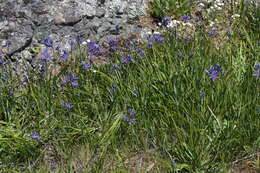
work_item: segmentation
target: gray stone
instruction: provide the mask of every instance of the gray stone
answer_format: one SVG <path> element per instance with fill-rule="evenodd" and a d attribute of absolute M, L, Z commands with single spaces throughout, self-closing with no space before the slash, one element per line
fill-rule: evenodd
<path fill-rule="evenodd" d="M 21 62 L 19 59 L 24 60 L 31 63 L 32 67 L 36 67 L 38 62 L 41 66 L 41 56 L 29 51 L 35 47 L 45 48 L 41 41 L 46 37 L 52 38 L 55 49 L 58 45 L 61 50 L 71 48 L 69 41 L 79 36 L 85 41 L 88 39 L 93 39 L 98 42 L 103 40 L 108 37 L 117 36 L 127 37 L 132 34 L 140 34 L 142 29 L 136 24 L 140 16 L 142 16 L 147 8 L 146 4 L 146 0 L 66 0 L 0 0 L 0 46 L 5 44 L 6 40 L 10 40 L 12 44 L 7 47 L 3 48 L 3 52 L 14 61 Z M 134 19 L 136 22 L 131 23 Z"/>
<path fill-rule="evenodd" d="M 96 11 L 96 12 L 95 16 L 100 18 L 105 16 L 106 10 L 102 8 L 98 8 Z"/>
<path fill-rule="evenodd" d="M 101 27 L 98 28 L 97 33 L 103 36 L 106 32 L 110 30 L 111 26 L 112 25 L 108 22 L 104 22 L 101 26 Z"/>

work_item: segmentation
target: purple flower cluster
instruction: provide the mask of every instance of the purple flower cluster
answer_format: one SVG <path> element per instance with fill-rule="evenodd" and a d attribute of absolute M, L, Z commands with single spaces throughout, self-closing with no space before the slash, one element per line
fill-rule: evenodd
<path fill-rule="evenodd" d="M 82 66 L 84 70 L 88 70 L 92 67 L 91 66 L 90 64 L 85 62 L 86 61 L 82 61 L 81 63 L 81 67 Z"/>
<path fill-rule="evenodd" d="M 0 59 L 0 67 L 3 67 L 5 64 L 5 60 L 4 59 Z"/>
<path fill-rule="evenodd" d="M 190 16 L 186 15 L 185 15 L 181 17 L 183 19 L 181 20 L 185 22 L 185 23 L 189 21 L 191 18 Z"/>
<path fill-rule="evenodd" d="M 45 37 L 42 42 L 46 47 L 53 47 L 53 42 L 50 38 L 46 37 Z"/>
<path fill-rule="evenodd" d="M 89 42 L 87 45 L 87 50 L 89 54 L 89 55 L 93 57 L 102 55 L 102 52 L 103 48 L 101 46 L 94 42 Z"/>
<path fill-rule="evenodd" d="M 72 38 L 68 40 L 69 45 L 72 47 L 76 44 L 76 39 L 74 38 Z"/>
<path fill-rule="evenodd" d="M 65 85 L 63 84 L 68 84 L 72 86 L 74 88 L 78 87 L 78 79 L 72 72 L 68 72 L 67 75 L 64 80 L 62 84 Z"/>
<path fill-rule="evenodd" d="M 133 109 L 128 109 L 128 114 L 132 116 L 136 114 L 136 111 Z"/>
<path fill-rule="evenodd" d="M 184 56 L 182 52 L 178 52 L 177 56 L 179 57 L 183 57 Z"/>
<path fill-rule="evenodd" d="M 164 42 L 164 37 L 160 35 L 157 34 L 155 35 L 150 36 L 147 38 L 150 43 L 163 42 Z"/>
<path fill-rule="evenodd" d="M 260 76 L 260 64 L 256 64 L 255 67 L 255 73 L 252 74 L 252 76 L 256 77 L 258 80 Z"/>
<path fill-rule="evenodd" d="M 110 67 L 113 69 L 119 69 L 121 67 L 118 65 L 114 64 Z"/>
<path fill-rule="evenodd" d="M 39 142 L 43 142 L 43 141 L 40 135 L 38 134 L 40 133 L 34 132 L 28 137 Z"/>
<path fill-rule="evenodd" d="M 209 32 L 206 34 L 210 37 L 215 37 L 219 36 L 218 29 L 216 28 L 211 28 Z"/>
<path fill-rule="evenodd" d="M 118 39 L 114 38 L 109 38 L 107 41 L 107 42 L 109 46 L 109 51 L 112 53 L 116 51 L 118 46 L 120 42 Z"/>
<path fill-rule="evenodd" d="M 46 48 L 41 52 L 41 56 L 43 60 L 47 62 L 53 58 L 54 57 L 50 55 L 49 52 L 48 48 Z"/>
<path fill-rule="evenodd" d="M 128 64 L 132 62 L 132 57 L 133 56 L 129 55 L 127 56 L 126 56 L 121 59 L 121 63 L 124 64 Z"/>
<path fill-rule="evenodd" d="M 222 69 L 221 71 L 221 67 L 218 63 L 216 66 L 217 67 L 213 67 L 211 64 L 209 71 L 205 71 L 208 73 L 209 77 L 211 80 L 216 80 L 214 79 L 219 78 L 219 74 L 222 72 L 223 73 Z"/>
<path fill-rule="evenodd" d="M 10 40 L 6 40 L 3 46 L 2 47 L 2 48 L 6 48 L 7 46 L 7 48 L 11 45 L 11 41 Z"/>
<path fill-rule="evenodd" d="M 63 49 L 63 53 L 60 57 L 62 61 L 67 61 L 67 60 L 69 56 L 69 55 L 68 51 L 64 50 Z"/>
<path fill-rule="evenodd" d="M 170 16 L 165 16 L 164 18 L 163 16 L 161 23 L 162 21 L 162 25 L 166 27 L 170 24 L 172 20 Z"/>
<path fill-rule="evenodd" d="M 123 120 L 128 121 L 129 124 L 134 124 L 136 122 L 137 118 L 132 118 L 132 115 L 133 117 L 136 113 L 135 110 L 131 109 L 128 109 L 128 115 L 130 116 L 127 116 L 127 115 L 123 117 Z"/>
<path fill-rule="evenodd" d="M 145 53 L 144 49 L 138 49 L 137 53 L 142 56 L 146 54 Z"/>
<path fill-rule="evenodd" d="M 62 105 L 67 109 L 69 110 L 73 108 L 75 106 L 73 104 L 65 103 Z"/>

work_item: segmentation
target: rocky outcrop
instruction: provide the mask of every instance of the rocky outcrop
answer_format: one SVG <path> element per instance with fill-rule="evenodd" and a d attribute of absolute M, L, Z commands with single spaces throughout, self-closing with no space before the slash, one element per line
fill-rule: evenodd
<path fill-rule="evenodd" d="M 144 29 L 138 22 L 140 17 L 146 13 L 147 6 L 146 0 L 7 0 L 0 0 L 0 48 L 7 58 L 9 58 L 14 62 L 20 61 L 22 58 L 30 62 L 34 61 L 35 56 L 31 49 L 35 47 L 39 47 L 47 36 L 52 42 L 52 46 L 65 49 L 69 49 L 72 43 L 76 41 L 85 40 L 89 39 L 95 41 L 100 42 L 112 36 L 118 36 L 127 37 L 132 34 L 140 34 Z"/>

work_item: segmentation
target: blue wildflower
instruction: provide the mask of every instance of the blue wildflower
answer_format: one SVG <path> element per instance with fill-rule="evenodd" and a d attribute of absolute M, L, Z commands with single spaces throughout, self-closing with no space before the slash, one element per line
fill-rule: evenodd
<path fill-rule="evenodd" d="M 73 108 L 75 106 L 73 104 L 65 103 L 62 105 L 67 109 L 69 110 Z"/>
<path fill-rule="evenodd" d="M 170 21 L 172 21 L 170 16 L 165 16 L 167 17 L 163 17 L 161 23 L 162 21 L 162 25 L 166 27 L 172 22 Z"/>
<path fill-rule="evenodd" d="M 138 51 L 138 55 L 139 54 L 143 56 L 145 53 L 146 52 L 142 49 L 139 49 Z"/>
<path fill-rule="evenodd" d="M 128 109 L 128 114 L 132 116 L 136 114 L 136 111 L 133 109 Z"/>
<path fill-rule="evenodd" d="M 53 42 L 50 38 L 46 37 L 45 37 L 42 42 L 46 47 L 53 47 Z"/>
<path fill-rule="evenodd" d="M 63 61 L 67 61 L 67 60 L 69 56 L 69 55 L 68 51 L 64 50 L 63 51 L 63 55 L 60 56 L 60 57 Z"/>
<path fill-rule="evenodd" d="M 256 64 L 255 67 L 255 73 L 252 74 L 252 76 L 256 77 L 258 79 L 260 76 L 260 64 Z"/>
<path fill-rule="evenodd" d="M 80 44 L 84 41 L 83 40 L 78 34 L 75 39 L 75 41 L 79 44 Z"/>
<path fill-rule="evenodd" d="M 113 69 L 119 69 L 121 67 L 118 65 L 113 64 L 111 67 Z"/>
<path fill-rule="evenodd" d="M 65 78 L 65 79 L 62 84 L 68 84 L 72 86 L 74 88 L 76 88 L 78 85 L 78 79 L 72 72 L 68 72 L 66 77 Z"/>
<path fill-rule="evenodd" d="M 193 40 L 192 39 L 190 36 L 186 36 L 188 37 L 183 38 L 183 42 L 184 41 L 188 42 Z"/>
<path fill-rule="evenodd" d="M 75 39 L 69 39 L 68 42 L 71 47 L 74 45 L 75 45 L 76 41 Z"/>
<path fill-rule="evenodd" d="M 84 61 L 82 61 L 81 64 L 84 70 L 89 70 L 91 67 L 92 66 Z"/>
<path fill-rule="evenodd" d="M 217 64 L 216 67 L 213 67 L 211 64 L 209 71 L 205 71 L 208 73 L 210 79 L 213 80 L 217 78 L 219 78 L 219 74 L 221 73 L 221 68 L 219 64 Z M 222 72 L 223 74 L 223 71 Z"/>
<path fill-rule="evenodd" d="M 215 37 L 219 36 L 218 29 L 216 28 L 211 28 L 209 32 L 207 33 L 209 37 Z"/>
<path fill-rule="evenodd" d="M 201 20 L 200 17 L 199 18 L 198 16 L 194 18 L 195 23 L 196 22 L 199 22 Z"/>
<path fill-rule="evenodd" d="M 71 81 L 70 84 L 73 88 L 76 88 L 78 85 L 78 81 Z"/>
<path fill-rule="evenodd" d="M 61 47 L 60 45 L 57 45 L 55 48 L 56 51 L 59 51 Z"/>
<path fill-rule="evenodd" d="M 183 53 L 180 52 L 176 55 L 179 57 L 183 57 L 184 56 Z"/>
<path fill-rule="evenodd" d="M 181 20 L 185 22 L 185 23 L 189 21 L 191 18 L 190 16 L 186 15 L 185 15 L 181 17 L 183 19 Z"/>
<path fill-rule="evenodd" d="M 114 38 L 109 38 L 107 41 L 107 42 L 109 45 L 109 51 L 112 52 L 116 51 L 119 44 L 120 43 L 118 39 Z"/>
<path fill-rule="evenodd" d="M 41 142 L 43 142 L 43 141 L 40 135 L 38 134 L 40 133 L 34 132 L 29 136 L 29 137 L 34 140 Z"/>
<path fill-rule="evenodd" d="M 135 123 L 137 119 L 136 118 L 132 118 L 127 116 L 124 116 L 123 119 L 124 120 L 129 122 L 129 124 L 134 124 Z"/>
<path fill-rule="evenodd" d="M 125 115 L 123 118 L 123 120 L 127 121 L 131 124 L 135 123 L 137 119 L 138 118 L 133 118 L 134 115 L 136 115 L 136 111 L 132 109 L 128 109 L 128 115 L 130 116 Z"/>
<path fill-rule="evenodd" d="M 11 41 L 10 40 L 6 40 L 4 45 L 2 46 L 3 48 L 8 47 L 11 45 Z"/>
<path fill-rule="evenodd" d="M 5 64 L 5 60 L 4 59 L 0 59 L 0 67 L 3 67 Z"/>
<path fill-rule="evenodd" d="M 152 44 L 150 43 L 145 46 L 150 49 L 151 47 L 152 49 Z"/>
<path fill-rule="evenodd" d="M 119 32 L 120 28 L 119 24 L 118 26 L 117 24 L 115 27 L 116 32 Z"/>
<path fill-rule="evenodd" d="M 164 41 L 164 37 L 160 35 L 157 34 L 155 35 L 150 36 L 147 38 L 150 43 L 163 42 Z"/>
<path fill-rule="evenodd" d="M 90 42 L 86 45 L 88 46 L 88 51 L 89 55 L 94 56 L 98 56 L 102 55 L 102 52 L 103 48 L 101 46 L 94 42 Z"/>
<path fill-rule="evenodd" d="M 128 55 L 128 56 L 122 58 L 121 61 L 122 64 L 128 64 L 132 62 L 132 56 Z"/>
<path fill-rule="evenodd" d="M 42 59 L 47 62 L 48 61 L 53 58 L 49 53 L 48 48 L 45 48 L 41 53 Z"/>

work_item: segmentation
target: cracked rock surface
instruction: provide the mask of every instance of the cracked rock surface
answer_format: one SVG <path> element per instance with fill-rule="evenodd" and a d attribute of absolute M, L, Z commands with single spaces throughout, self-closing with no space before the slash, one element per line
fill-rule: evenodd
<path fill-rule="evenodd" d="M 33 54 L 29 49 L 36 47 L 40 47 L 42 42 L 45 37 L 49 37 L 53 42 L 54 45 L 66 48 L 68 47 L 68 42 L 76 38 L 81 38 L 83 41 L 89 39 L 95 41 L 100 42 L 110 37 L 127 37 L 133 34 L 139 35 L 142 32 L 148 29 L 141 26 L 138 22 L 141 16 L 145 15 L 147 7 L 147 0 L 7 0 L 0 0 L 0 44 L 1 48 L 5 48 L 3 51 L 8 58 L 17 63 L 23 58 L 29 62 L 35 62 L 34 58 L 38 57 Z"/>

